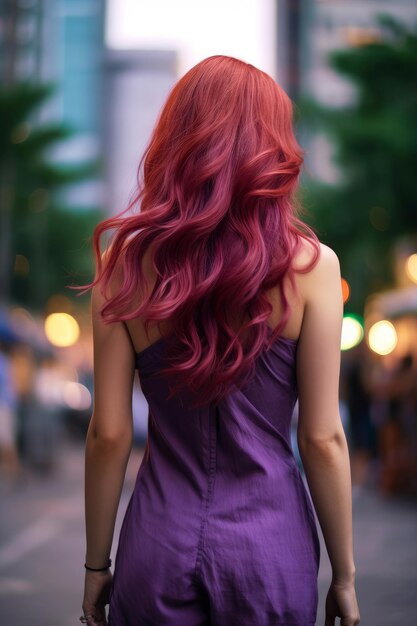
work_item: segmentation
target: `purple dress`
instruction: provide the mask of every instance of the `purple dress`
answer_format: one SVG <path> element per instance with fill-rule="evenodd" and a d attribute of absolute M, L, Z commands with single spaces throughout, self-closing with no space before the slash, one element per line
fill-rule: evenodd
<path fill-rule="evenodd" d="M 318 597 L 317 579 L 320 557 L 320 546 L 312 504 L 291 447 L 290 425 L 297 394 L 295 370 L 297 341 L 280 337 L 257 358 L 254 378 L 241 390 L 234 389 L 219 405 L 190 410 L 180 396 L 167 400 L 168 388 L 163 379 L 151 377 L 164 363 L 165 338 L 161 338 L 137 354 L 136 364 L 143 392 L 149 404 L 148 438 L 143 458 L 121 528 L 109 604 L 109 626 L 313 626 L 316 620 Z"/>

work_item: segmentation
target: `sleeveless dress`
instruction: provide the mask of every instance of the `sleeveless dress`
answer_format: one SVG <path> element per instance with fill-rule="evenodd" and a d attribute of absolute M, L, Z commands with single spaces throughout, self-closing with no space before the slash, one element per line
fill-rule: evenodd
<path fill-rule="evenodd" d="M 314 626 L 317 617 L 318 595 L 317 577 L 320 559 L 320 546 L 312 503 L 291 448 L 290 430 L 292 414 L 297 398 L 295 363 L 297 341 L 280 337 L 256 359 L 254 378 L 240 390 L 234 389 L 219 405 L 190 410 L 180 396 L 167 400 L 168 386 L 157 374 L 158 367 L 164 367 L 165 338 L 161 337 L 135 356 L 143 392 L 149 405 L 147 444 L 121 527 L 109 600 L 108 626 Z"/>

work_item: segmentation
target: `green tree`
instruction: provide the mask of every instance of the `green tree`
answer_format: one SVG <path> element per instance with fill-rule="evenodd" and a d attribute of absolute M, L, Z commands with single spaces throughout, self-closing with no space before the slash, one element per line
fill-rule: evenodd
<path fill-rule="evenodd" d="M 373 43 L 332 53 L 329 59 L 331 66 L 355 85 L 357 96 L 349 106 L 335 109 L 324 107 L 315 102 L 304 101 L 300 107 L 304 119 L 312 129 L 327 132 L 334 147 L 335 160 L 341 171 L 341 181 L 333 186 L 315 181 L 306 184 L 305 201 L 322 240 L 330 245 L 340 256 L 342 272 L 352 286 L 350 309 L 362 313 L 364 301 L 369 292 L 392 285 L 392 245 L 399 237 L 417 233 L 417 191 L 416 187 L 417 155 L 417 32 L 386 15 L 380 15 L 377 20 L 381 37 Z"/>
<path fill-rule="evenodd" d="M 17 83 L 0 90 L 0 208 L 1 212 L 0 241 L 1 266 L 0 295 L 3 300 L 11 299 L 42 311 L 48 297 L 54 293 L 72 294 L 64 287 L 74 279 L 83 281 L 91 271 L 91 252 L 86 242 L 94 226 L 103 217 L 100 209 L 72 211 L 59 202 L 59 191 L 69 184 L 97 176 L 101 164 L 97 161 L 88 161 L 72 165 L 52 162 L 50 151 L 54 146 L 72 136 L 75 131 L 67 126 L 55 123 L 41 124 L 36 122 L 35 112 L 52 95 L 54 88 L 53 84 Z"/>

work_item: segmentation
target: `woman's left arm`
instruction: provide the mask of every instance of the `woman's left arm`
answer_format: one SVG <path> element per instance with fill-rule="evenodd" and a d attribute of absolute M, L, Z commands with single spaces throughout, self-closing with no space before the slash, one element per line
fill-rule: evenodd
<path fill-rule="evenodd" d="M 89 568 L 102 568 L 107 564 L 111 551 L 116 517 L 133 440 L 132 395 L 135 370 L 135 352 L 125 325 L 122 321 L 106 324 L 101 319 L 100 310 L 105 300 L 98 284 L 92 288 L 91 306 L 94 352 L 94 404 L 86 438 L 85 457 L 85 485 L 86 563 Z M 96 619 L 104 611 L 103 594 L 99 581 L 105 582 L 103 572 L 91 572 L 87 570 L 83 607 L 84 613 L 96 613 Z M 100 599 L 93 597 L 101 593 Z M 104 598 L 104 604 L 108 603 L 108 598 Z M 95 610 L 92 604 L 96 603 Z"/>

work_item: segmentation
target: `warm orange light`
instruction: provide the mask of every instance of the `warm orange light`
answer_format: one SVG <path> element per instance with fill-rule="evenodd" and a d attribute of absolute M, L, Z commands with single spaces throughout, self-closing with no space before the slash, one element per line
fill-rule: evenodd
<path fill-rule="evenodd" d="M 74 345 L 78 339 L 80 334 L 80 329 L 78 323 L 73 316 L 63 312 L 58 312 L 47 315 L 44 324 L 44 328 L 46 336 L 52 345 L 59 347 L 66 347 Z"/>
<path fill-rule="evenodd" d="M 342 285 L 343 303 L 346 303 L 348 301 L 350 294 L 350 288 L 349 284 L 346 280 L 346 279 L 343 278 L 341 279 Z"/>
<path fill-rule="evenodd" d="M 417 254 L 415 253 L 414 253 L 407 258 L 406 263 L 406 272 L 409 278 L 412 282 L 417 283 Z"/>

